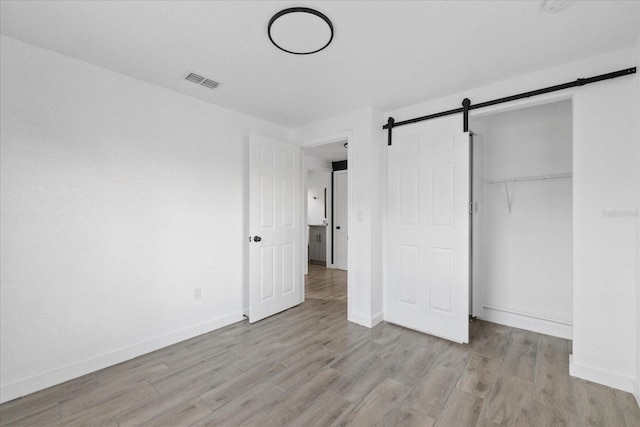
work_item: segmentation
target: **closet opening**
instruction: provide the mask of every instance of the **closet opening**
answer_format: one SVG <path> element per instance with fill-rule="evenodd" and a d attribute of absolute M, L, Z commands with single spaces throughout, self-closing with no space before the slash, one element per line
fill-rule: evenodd
<path fill-rule="evenodd" d="M 572 102 L 570 98 L 557 101 L 504 111 L 474 115 L 469 122 L 472 135 L 471 164 L 472 194 L 470 315 L 492 322 L 568 339 L 572 339 L 573 299 L 572 268 L 573 263 L 572 242 L 572 172 Z"/>

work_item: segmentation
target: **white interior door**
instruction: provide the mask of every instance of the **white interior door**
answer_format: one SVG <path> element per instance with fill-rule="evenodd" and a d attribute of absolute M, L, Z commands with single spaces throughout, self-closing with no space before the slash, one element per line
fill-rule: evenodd
<path fill-rule="evenodd" d="M 483 306 L 483 255 L 481 241 L 482 232 L 481 232 L 483 209 L 483 146 L 481 137 L 478 135 L 471 135 L 471 153 L 472 195 L 472 208 L 473 212 L 472 216 L 471 229 L 471 287 L 470 293 L 471 315 L 477 317 L 484 318 Z"/>
<path fill-rule="evenodd" d="M 470 190 L 469 135 L 462 131 L 462 118 L 456 115 L 409 125 L 393 129 L 393 145 L 388 148 L 387 214 L 388 228 L 385 275 L 386 289 L 385 295 L 386 303 L 385 320 L 410 328 L 458 342 L 468 343 L 470 222 L 469 213 Z"/>
<path fill-rule="evenodd" d="M 303 240 L 300 207 L 302 197 L 300 187 L 301 183 L 300 148 L 294 145 L 273 140 L 257 135 L 250 135 L 250 167 L 249 171 L 250 187 L 249 204 L 250 214 L 249 287 L 249 321 L 254 322 L 287 309 L 302 302 L 302 278 L 300 258 L 301 254 L 300 244 Z"/>
<path fill-rule="evenodd" d="M 344 170 L 334 172 L 334 218 L 333 222 L 334 236 L 334 259 L 333 266 L 338 269 L 347 270 L 348 250 L 348 171 Z"/>

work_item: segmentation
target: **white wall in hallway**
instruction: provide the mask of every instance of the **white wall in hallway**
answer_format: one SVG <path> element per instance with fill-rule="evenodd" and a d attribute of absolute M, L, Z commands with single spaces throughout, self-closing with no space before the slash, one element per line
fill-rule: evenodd
<path fill-rule="evenodd" d="M 246 175 L 249 132 L 256 132 L 287 141 L 289 130 L 18 41 L 1 36 L 1 242 L 0 351 L 1 401 L 5 401 L 242 319 L 244 285 L 246 281 L 247 189 Z M 202 299 L 194 300 L 195 287 L 201 288 Z"/>
<path fill-rule="evenodd" d="M 330 197 L 331 173 L 327 171 L 312 170 L 308 172 L 307 191 L 307 207 L 308 211 L 307 224 L 314 225 L 318 225 L 322 224 L 330 214 L 328 211 L 325 217 L 325 189 L 327 197 Z"/>

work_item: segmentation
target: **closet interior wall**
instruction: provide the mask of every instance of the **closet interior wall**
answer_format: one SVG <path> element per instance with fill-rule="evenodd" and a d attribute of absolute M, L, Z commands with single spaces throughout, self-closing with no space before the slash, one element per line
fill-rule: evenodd
<path fill-rule="evenodd" d="M 471 129 L 478 134 L 473 143 L 482 145 L 474 151 L 474 166 L 476 183 L 474 196 L 479 220 L 473 231 L 473 289 L 474 307 L 481 307 L 481 313 L 472 313 L 487 320 L 544 333 L 570 338 L 573 313 L 572 280 L 572 125 L 572 107 L 570 99 L 551 103 L 477 117 L 472 120 Z"/>

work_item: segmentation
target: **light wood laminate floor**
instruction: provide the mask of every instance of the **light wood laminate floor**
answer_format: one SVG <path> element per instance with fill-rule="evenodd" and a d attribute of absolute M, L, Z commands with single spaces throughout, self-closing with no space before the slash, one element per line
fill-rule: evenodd
<path fill-rule="evenodd" d="M 372 330 L 346 321 L 346 272 L 310 265 L 304 304 L 252 325 L 244 321 L 1 405 L 0 425 L 109 426 L 156 425 L 237 426 L 448 426 L 640 426 L 640 412 L 631 394 L 569 377 L 568 373 L 570 341 L 481 321 L 471 322 L 471 341 L 469 345 L 460 345 L 383 322 Z"/>

